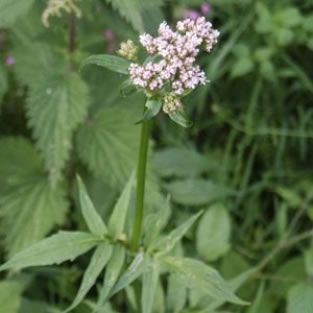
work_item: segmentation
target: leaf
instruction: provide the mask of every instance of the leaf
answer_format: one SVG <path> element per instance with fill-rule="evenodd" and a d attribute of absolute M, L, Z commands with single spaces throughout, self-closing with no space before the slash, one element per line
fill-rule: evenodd
<path fill-rule="evenodd" d="M 309 313 L 313 312 L 313 287 L 311 284 L 307 283 L 303 283 L 295 286 L 291 288 L 288 294 L 287 313 Z"/>
<path fill-rule="evenodd" d="M 136 256 L 132 262 L 129 267 L 121 276 L 115 285 L 110 294 L 110 298 L 111 297 L 115 294 L 123 289 L 128 286 L 139 277 L 141 276 L 146 269 L 146 262 L 144 253 L 141 250 Z"/>
<path fill-rule="evenodd" d="M 178 227 L 172 231 L 168 235 L 161 239 L 153 249 L 160 251 L 157 255 L 162 255 L 166 254 L 172 250 L 178 242 L 186 233 L 195 222 L 200 216 L 203 212 L 204 211 L 200 211 L 200 212 L 194 215 L 185 222 Z"/>
<path fill-rule="evenodd" d="M 123 82 L 120 88 L 120 92 L 123 97 L 127 97 L 133 94 L 137 91 L 137 89 L 132 83 L 130 79 L 127 79 L 127 80 Z"/>
<path fill-rule="evenodd" d="M 181 109 L 175 112 L 172 112 L 168 114 L 171 120 L 172 120 L 179 125 L 185 128 L 189 128 L 192 127 L 193 123 L 190 121 L 185 112 L 183 109 Z"/>
<path fill-rule="evenodd" d="M 12 281 L 1 281 L 0 284 L 0 294 L 1 312 L 6 313 L 16 313 L 19 311 L 21 300 L 21 296 L 22 290 L 21 285 L 16 282 Z"/>
<path fill-rule="evenodd" d="M 227 210 L 222 204 L 217 204 L 208 209 L 201 219 L 197 230 L 196 243 L 198 253 L 207 261 L 215 261 L 220 257 L 226 254 L 230 247 L 231 223 L 229 215 Z"/>
<path fill-rule="evenodd" d="M 134 183 L 134 179 L 135 175 L 131 175 L 131 176 L 115 206 L 114 206 L 112 214 L 109 221 L 108 225 L 110 232 L 113 237 L 113 238 L 117 239 L 123 234 L 127 215 L 128 209 L 130 205 L 131 195 L 132 188 Z"/>
<path fill-rule="evenodd" d="M 187 300 L 187 288 L 183 285 L 180 282 L 177 276 L 177 274 L 170 274 L 168 282 L 167 295 L 167 306 L 169 311 L 174 313 L 178 313 L 182 311 L 184 308 L 186 304 Z"/>
<path fill-rule="evenodd" d="M 84 274 L 82 282 L 79 290 L 71 306 L 63 312 L 67 312 L 71 311 L 79 305 L 83 300 L 96 281 L 96 280 L 109 261 L 112 255 L 112 245 L 105 243 L 99 245 L 95 251 L 89 264 Z"/>
<path fill-rule="evenodd" d="M 13 256 L 9 261 L 0 267 L 0 271 L 8 270 L 9 269 L 20 270 L 27 267 L 59 264 L 68 260 L 73 260 L 80 255 L 85 253 L 99 243 L 99 238 L 91 234 L 82 232 L 74 232 L 62 231 L 35 244 Z"/>
<path fill-rule="evenodd" d="M 162 103 L 161 100 L 156 100 L 151 99 L 147 100 L 147 101 L 145 105 L 146 109 L 143 117 L 138 123 L 139 123 L 150 120 L 157 115 L 160 111 L 162 107 Z"/>
<path fill-rule="evenodd" d="M 173 176 L 180 177 L 195 177 L 199 175 L 215 169 L 218 167 L 218 162 L 208 156 L 203 155 L 198 153 L 195 149 L 191 148 L 183 147 L 171 147 L 169 148 L 163 149 L 155 152 L 153 156 L 153 162 L 157 172 L 161 177 L 169 177 Z"/>
<path fill-rule="evenodd" d="M 68 205 L 63 187 L 60 183 L 52 189 L 44 172 L 43 166 L 38 154 L 33 147 L 27 140 L 20 138 L 12 138 L 8 137 L 0 140 L 0 215 L 2 219 L 2 231 L 5 237 L 5 242 L 10 256 L 43 238 L 57 224 L 61 224 L 64 220 Z"/>
<path fill-rule="evenodd" d="M 149 261 L 149 264 L 146 272 L 144 272 L 142 279 L 142 294 L 141 299 L 142 309 L 142 313 L 151 313 L 152 311 L 153 305 L 155 298 L 156 291 L 159 278 L 159 270 L 160 272 L 158 261 L 154 259 Z"/>
<path fill-rule="evenodd" d="M 34 0 L 24 0 L 16 2 L 14 0 L 14 2 L 10 0 L 0 0 L 0 28 L 8 27 L 12 26 L 19 17 L 26 14 L 34 3 Z"/>
<path fill-rule="evenodd" d="M 129 73 L 128 69 L 131 63 L 129 60 L 116 56 L 112 55 L 108 55 L 104 54 L 105 55 L 93 55 L 89 57 L 85 60 L 81 66 L 81 68 L 82 68 L 88 65 L 94 64 L 105 68 L 117 73 L 124 74 L 128 75 Z"/>
<path fill-rule="evenodd" d="M 80 128 L 77 139 L 78 143 L 78 152 L 81 159 L 90 169 L 95 176 L 108 179 L 110 183 L 120 188 L 124 187 L 125 181 L 129 178 L 135 167 L 136 163 L 138 150 L 139 130 L 138 126 L 134 126 L 133 123 L 138 117 L 137 112 L 134 108 L 125 106 L 115 106 L 107 107 L 96 114 L 90 121 Z"/>
<path fill-rule="evenodd" d="M 108 231 L 102 219 L 96 210 L 88 194 L 85 186 L 83 182 L 79 176 L 77 176 L 77 180 L 79 193 L 80 205 L 81 205 L 82 213 L 89 229 L 92 233 L 100 237 L 102 237 L 105 233 L 106 235 Z"/>
<path fill-rule="evenodd" d="M 105 275 L 103 285 L 100 291 L 99 299 L 97 305 L 98 308 L 102 307 L 105 303 L 106 302 L 109 295 L 119 276 L 121 271 L 124 264 L 125 258 L 126 253 L 125 248 L 119 245 L 116 245 L 113 250 L 112 256 L 107 266 Z"/>
<path fill-rule="evenodd" d="M 74 131 L 77 127 L 84 119 L 87 113 L 88 101 L 88 89 L 86 85 L 77 74 L 72 73 L 65 77 L 57 77 L 48 79 L 31 90 L 30 96 L 27 102 L 27 115 L 29 119 L 29 124 L 33 129 L 33 134 L 37 141 L 37 145 L 42 154 L 45 161 L 46 168 L 49 172 L 51 182 L 55 183 L 60 180 L 62 171 L 69 156 L 72 145 L 72 136 Z"/>
<path fill-rule="evenodd" d="M 187 179 L 181 180 L 174 181 L 166 185 L 166 188 L 172 197 L 173 201 L 186 206 L 192 205 L 199 206 L 209 204 L 220 199 L 225 199 L 225 198 L 235 194 L 233 191 L 222 185 L 217 184 L 211 181 L 203 179 Z"/>
<path fill-rule="evenodd" d="M 233 292 L 230 286 L 220 275 L 216 270 L 210 267 L 199 261 L 192 259 L 188 258 L 184 258 L 172 257 L 167 256 L 161 258 L 162 262 L 168 267 L 171 273 L 176 273 L 180 280 L 186 287 L 198 290 L 204 292 L 208 295 L 215 299 L 234 303 L 236 304 L 245 305 L 246 303 L 237 297 Z"/>
<path fill-rule="evenodd" d="M 53 75 L 63 75 L 65 67 L 65 62 L 64 58 L 60 53 L 56 52 L 54 46 L 46 43 L 34 41 L 30 38 L 27 38 L 28 42 L 24 43 L 19 40 L 16 40 L 12 50 L 12 54 L 16 61 L 13 69 L 20 83 L 28 86 L 35 87 L 42 85 L 47 79 Z"/>

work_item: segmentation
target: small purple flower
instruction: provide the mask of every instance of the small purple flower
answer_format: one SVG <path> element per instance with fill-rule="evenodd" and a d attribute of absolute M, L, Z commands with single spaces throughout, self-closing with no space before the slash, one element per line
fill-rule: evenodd
<path fill-rule="evenodd" d="M 188 18 L 192 20 L 196 20 L 201 16 L 200 12 L 199 12 L 196 10 L 189 9 L 185 11 L 183 16 L 187 19 Z"/>
<path fill-rule="evenodd" d="M 109 41 L 113 41 L 114 39 L 114 34 L 112 30 L 110 29 L 108 29 L 104 31 L 103 34 L 104 38 Z"/>
<path fill-rule="evenodd" d="M 9 55 L 8 55 L 5 60 L 5 65 L 10 66 L 14 65 L 15 63 L 15 58 L 13 56 Z"/>
<path fill-rule="evenodd" d="M 207 3 L 203 3 L 200 8 L 202 14 L 205 15 L 209 14 L 212 10 L 212 9 L 211 5 Z"/>

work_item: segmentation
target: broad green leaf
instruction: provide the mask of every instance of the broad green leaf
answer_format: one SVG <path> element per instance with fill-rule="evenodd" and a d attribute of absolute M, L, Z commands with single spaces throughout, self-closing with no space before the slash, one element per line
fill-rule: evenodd
<path fill-rule="evenodd" d="M 99 243 L 99 238 L 91 234 L 82 232 L 74 232 L 62 231 L 35 244 L 16 254 L 6 263 L 0 267 L 0 271 L 11 269 L 18 270 L 28 267 L 50 265 L 55 264 L 59 264 L 65 261 L 69 260 L 73 261 L 78 256 L 85 253 Z"/>
<path fill-rule="evenodd" d="M 125 248 L 119 245 L 116 245 L 113 250 L 112 256 L 109 262 L 108 262 L 104 278 L 103 284 L 100 291 L 98 304 L 97 305 L 98 308 L 102 307 L 105 303 L 113 287 L 117 281 L 121 271 L 124 264 L 126 253 Z"/>
<path fill-rule="evenodd" d="M 128 69 L 131 63 L 130 61 L 120 57 L 112 55 L 107 55 L 103 54 L 105 55 L 94 55 L 89 57 L 83 62 L 82 67 L 93 64 L 103 67 L 114 72 L 120 73 L 123 74 L 129 74 L 129 73 Z"/>
<path fill-rule="evenodd" d="M 115 239 L 117 239 L 123 234 L 127 215 L 130 204 L 132 187 L 133 187 L 135 175 L 131 175 L 131 176 L 116 204 L 113 209 L 113 211 L 108 224 L 108 227 L 111 234 Z"/>
<path fill-rule="evenodd" d="M 155 166 L 157 173 L 162 177 L 169 177 L 173 176 L 180 177 L 195 177 L 202 174 L 215 170 L 218 168 L 218 161 L 207 156 L 200 154 L 194 149 L 183 147 L 171 147 L 158 151 L 156 151 L 153 156 L 153 162 Z"/>
<path fill-rule="evenodd" d="M 187 290 L 186 286 L 182 285 L 179 280 L 177 276 L 177 274 L 170 274 L 169 277 L 168 281 L 167 296 L 167 306 L 169 311 L 174 313 L 178 313 L 182 311 L 186 304 L 187 298 Z"/>
<path fill-rule="evenodd" d="M 85 186 L 83 182 L 79 176 L 77 178 L 79 197 L 82 213 L 89 229 L 92 233 L 100 237 L 107 233 L 107 229 L 101 217 L 96 210 L 88 194 Z"/>
<path fill-rule="evenodd" d="M 160 111 L 162 107 L 162 103 L 161 100 L 158 100 L 148 99 L 145 105 L 146 107 L 142 120 L 138 122 L 141 122 L 149 120 L 150 120 L 157 115 Z"/>
<path fill-rule="evenodd" d="M 65 312 L 71 311 L 81 303 L 91 288 L 95 284 L 96 280 L 107 264 L 110 259 L 112 255 L 113 250 L 111 245 L 106 243 L 102 243 L 97 247 L 85 272 L 83 278 L 79 291 L 72 304 Z"/>
<path fill-rule="evenodd" d="M 178 180 L 170 183 L 166 185 L 166 189 L 172 197 L 172 200 L 177 203 L 188 206 L 191 205 L 200 206 L 208 204 L 220 199 L 224 199 L 236 193 L 223 185 L 220 185 L 208 180 L 202 179 L 186 179 L 184 180 Z"/>
<path fill-rule="evenodd" d="M 78 135 L 78 152 L 82 160 L 90 169 L 95 176 L 110 180 L 108 181 L 119 188 L 124 187 L 125 183 L 133 171 L 136 165 L 138 151 L 139 127 L 133 124 L 138 118 L 137 109 L 130 106 L 115 105 L 103 109 L 90 119 L 90 121 L 80 128 Z"/>
<path fill-rule="evenodd" d="M 0 0 L 0 28 L 7 27 L 9 27 L 13 25 L 17 19 L 23 15 L 26 15 L 29 9 L 30 9 L 34 2 L 34 0 L 26 0 L 18 1 L 4 0 Z"/>
<path fill-rule="evenodd" d="M 0 312 L 7 313 L 18 313 L 19 311 L 20 306 L 21 302 L 21 296 L 22 290 L 21 285 L 16 282 L 12 281 L 1 281 L 0 284 Z"/>
<path fill-rule="evenodd" d="M 48 78 L 36 87 L 31 90 L 30 96 L 27 102 L 27 115 L 29 119 L 29 125 L 32 127 L 34 136 L 37 141 L 37 145 L 41 152 L 45 162 L 46 168 L 49 172 L 52 183 L 59 181 L 61 177 L 61 173 L 69 156 L 72 145 L 72 137 L 73 133 L 77 127 L 84 119 L 87 113 L 88 101 L 88 89 L 86 85 L 77 74 L 72 73 L 65 77 Z"/>
<path fill-rule="evenodd" d="M 142 313 L 150 313 L 152 312 L 153 304 L 155 299 L 155 295 L 159 278 L 159 271 L 160 273 L 159 265 L 158 261 L 154 259 L 150 260 L 149 260 L 148 264 L 147 271 L 144 272 L 142 278 L 142 294 L 141 299 L 142 309 Z"/>
<path fill-rule="evenodd" d="M 166 236 L 159 241 L 153 249 L 154 250 L 161 251 L 157 254 L 162 255 L 169 253 L 174 247 L 182 238 L 195 222 L 200 216 L 203 212 L 201 210 L 200 212 L 194 215 L 185 222 L 178 227 L 172 231 Z"/>
<path fill-rule="evenodd" d="M 61 224 L 64 220 L 68 205 L 63 186 L 59 184 L 53 188 L 50 184 L 47 177 L 44 173 L 44 169 L 39 156 L 32 145 L 27 140 L 20 138 L 2 138 L 0 142 L 0 215 L 2 219 L 2 232 L 4 236 L 6 246 L 10 256 L 43 238 L 57 224 Z"/>
<path fill-rule="evenodd" d="M 65 68 L 65 61 L 63 57 L 60 53 L 56 52 L 54 46 L 41 42 L 31 41 L 31 38 L 27 38 L 28 42 L 24 43 L 17 39 L 14 43 L 12 53 L 15 59 L 15 64 L 13 69 L 20 83 L 28 86 L 35 87 L 39 84 L 43 85 L 43 82 L 53 75 L 64 75 Z"/>
<path fill-rule="evenodd" d="M 136 256 L 132 262 L 129 267 L 121 276 L 110 293 L 110 297 L 128 286 L 139 277 L 143 274 L 147 267 L 145 256 L 143 252 L 141 250 Z"/>
<path fill-rule="evenodd" d="M 309 313 L 313 312 L 313 288 L 312 284 L 308 283 L 301 283 L 303 284 L 294 285 L 296 286 L 292 287 L 288 293 L 287 313 Z"/>
<path fill-rule="evenodd" d="M 217 204 L 212 207 L 208 209 L 201 219 L 199 223 L 197 231 L 196 242 L 197 250 L 202 257 L 207 261 L 214 261 L 225 254 L 226 254 L 230 247 L 231 221 L 227 209 L 221 204 Z"/>
<path fill-rule="evenodd" d="M 182 109 L 179 110 L 175 112 L 169 113 L 169 116 L 171 120 L 172 120 L 179 125 L 185 128 L 188 128 L 192 126 L 193 124 L 189 119 L 186 114 L 186 112 Z"/>
<path fill-rule="evenodd" d="M 221 276 L 216 270 L 195 259 L 185 258 L 172 257 L 166 256 L 168 257 L 162 257 L 161 260 L 169 269 L 170 272 L 176 273 L 180 280 L 186 287 L 198 290 L 206 293 L 214 299 L 221 300 L 238 304 L 243 305 L 247 303 L 237 297 L 233 292 L 230 286 Z"/>

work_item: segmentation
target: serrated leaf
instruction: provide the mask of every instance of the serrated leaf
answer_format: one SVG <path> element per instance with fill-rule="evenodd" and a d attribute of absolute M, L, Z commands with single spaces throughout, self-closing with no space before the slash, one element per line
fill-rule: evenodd
<path fill-rule="evenodd" d="M 291 288 L 288 294 L 287 313 L 309 313 L 313 312 L 313 288 L 312 284 L 307 283 L 303 283 L 295 286 Z"/>
<path fill-rule="evenodd" d="M 175 112 L 172 112 L 168 114 L 171 120 L 172 120 L 179 125 L 185 128 L 190 128 L 193 124 L 189 119 L 184 109 L 181 109 Z"/>
<path fill-rule="evenodd" d="M 113 211 L 109 221 L 108 226 L 110 232 L 113 237 L 113 238 L 118 239 L 120 235 L 123 235 L 126 220 L 128 209 L 130 205 L 131 195 L 132 188 L 134 183 L 134 179 L 135 175 L 131 175 L 122 193 L 113 209 Z"/>
<path fill-rule="evenodd" d="M 22 290 L 21 285 L 16 282 L 12 281 L 1 281 L 0 284 L 0 308 L 1 312 L 6 313 L 17 313 L 19 310 L 21 302 L 21 296 Z"/>
<path fill-rule="evenodd" d="M 105 55 L 93 55 L 89 57 L 82 63 L 81 68 L 82 68 L 88 65 L 94 64 L 105 68 L 114 72 L 115 72 L 128 75 L 129 73 L 128 69 L 131 63 L 129 60 L 116 56 L 112 55 L 108 55 L 104 54 Z"/>
<path fill-rule="evenodd" d="M 172 250 L 175 246 L 182 238 L 190 228 L 200 216 L 203 212 L 203 211 L 200 212 L 194 215 L 185 222 L 178 227 L 172 231 L 166 236 L 159 241 L 153 249 L 161 251 L 157 254 L 162 255 L 166 254 Z"/>
<path fill-rule="evenodd" d="M 34 0 L 26 0 L 18 1 L 4 0 L 0 0 L 0 28 L 12 26 L 19 17 L 26 14 L 34 3 Z"/>
<path fill-rule="evenodd" d="M 74 131 L 77 127 L 84 119 L 87 113 L 88 101 L 88 90 L 87 86 L 80 78 L 77 74 L 72 73 L 65 77 L 56 77 L 47 79 L 41 84 L 31 90 L 30 96 L 27 102 L 27 115 L 29 119 L 29 125 L 32 127 L 34 136 L 37 141 L 37 145 L 43 156 L 52 184 L 60 180 L 62 171 L 69 156 L 72 145 L 72 136 Z"/>
<path fill-rule="evenodd" d="M 139 127 L 132 124 L 138 119 L 137 109 L 131 107 L 114 105 L 110 107 L 105 108 L 96 114 L 87 124 L 80 128 L 78 135 L 78 152 L 81 159 L 90 169 L 95 176 L 108 179 L 110 183 L 120 188 L 124 186 L 125 182 L 133 171 L 135 169 L 138 151 Z"/>
<path fill-rule="evenodd" d="M 168 257 L 162 257 L 161 260 L 165 265 L 167 265 L 170 271 L 176 273 L 180 280 L 186 287 L 198 290 L 205 293 L 215 299 L 243 305 L 247 304 L 247 303 L 238 298 L 233 292 L 230 286 L 221 276 L 216 270 L 195 259 L 185 258 L 172 257 L 166 256 Z"/>
<path fill-rule="evenodd" d="M 98 277 L 107 264 L 111 257 L 113 250 L 111 244 L 104 243 L 99 245 L 95 251 L 87 268 L 84 274 L 82 282 L 79 290 L 71 306 L 63 312 L 70 312 L 80 304 L 83 300 L 89 291 L 95 283 Z"/>
<path fill-rule="evenodd" d="M 88 194 L 84 184 L 80 177 L 78 175 L 77 177 L 78 189 L 81 208 L 83 216 L 90 231 L 94 234 L 100 237 L 101 237 L 108 232 L 106 227 L 101 217 L 96 210 Z"/>
<path fill-rule="evenodd" d="M 110 297 L 128 286 L 139 277 L 143 274 L 147 267 L 146 261 L 145 257 L 144 252 L 140 251 L 136 256 L 132 262 L 129 267 L 121 276 L 113 288 L 110 293 Z"/>
<path fill-rule="evenodd" d="M 59 264 L 65 261 L 69 260 L 73 261 L 78 256 L 85 253 L 99 243 L 99 238 L 91 234 L 83 232 L 74 232 L 62 231 L 37 243 L 16 254 L 6 263 L 0 267 L 0 271 L 8 270 L 9 269 L 20 270 L 27 267 Z"/>
<path fill-rule="evenodd" d="M 43 166 L 38 154 L 33 147 L 27 140 L 20 138 L 5 138 L 0 140 L 0 215 L 2 219 L 2 231 L 5 237 L 5 242 L 10 256 L 43 238 L 56 224 L 61 224 L 64 220 L 68 204 L 62 184 L 52 188 L 44 172 Z"/>
<path fill-rule="evenodd" d="M 51 77 L 51 75 L 61 75 L 65 68 L 65 61 L 61 54 L 54 51 L 54 47 L 46 43 L 39 42 L 23 43 L 17 40 L 13 48 L 12 53 L 15 59 L 15 64 L 13 69 L 20 83 L 28 86 L 35 87 L 39 85 L 37 84 L 43 85 L 42 81 L 43 82 L 47 80 L 47 77 Z M 26 39 L 31 40 L 30 37 Z"/>
<path fill-rule="evenodd" d="M 99 298 L 99 300 L 97 304 L 97 308 L 101 308 L 105 303 L 113 287 L 117 281 L 121 271 L 124 264 L 126 253 L 125 248 L 119 245 L 116 245 L 113 250 L 112 256 L 107 266 L 102 287 L 100 291 Z M 98 312 L 96 309 L 94 312 Z"/>
<path fill-rule="evenodd" d="M 230 246 L 231 224 L 230 218 L 227 209 L 223 205 L 217 204 L 212 207 L 208 209 L 201 219 L 197 230 L 196 243 L 197 250 L 202 257 L 207 261 L 214 261 L 225 254 L 229 250 Z"/>
<path fill-rule="evenodd" d="M 154 259 L 148 261 L 148 264 L 147 271 L 143 273 L 142 280 L 142 295 L 141 299 L 142 309 L 142 313 L 150 313 L 152 312 L 153 304 L 154 303 L 156 290 L 159 277 L 159 272 L 160 270 L 158 261 Z"/>

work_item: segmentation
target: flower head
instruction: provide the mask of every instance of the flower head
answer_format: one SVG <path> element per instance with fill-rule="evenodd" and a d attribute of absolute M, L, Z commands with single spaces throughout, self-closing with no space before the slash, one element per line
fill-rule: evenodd
<path fill-rule="evenodd" d="M 176 108 L 180 106 L 172 103 L 179 103 L 173 97 L 178 97 L 195 88 L 199 85 L 205 85 L 207 81 L 205 74 L 196 63 L 196 59 L 202 48 L 209 53 L 217 42 L 219 34 L 217 30 L 213 29 L 212 24 L 203 17 L 200 17 L 195 20 L 190 19 L 186 19 L 177 23 L 175 32 L 165 21 L 160 25 L 158 31 L 158 36 L 154 37 L 147 33 L 140 35 L 140 42 L 150 56 L 151 60 L 142 65 L 134 63 L 130 64 L 129 71 L 131 80 L 134 85 L 143 88 L 150 94 L 162 91 L 165 87 L 171 89 L 165 93 L 170 93 L 172 97 L 166 98 L 164 112 L 170 112 L 172 108 Z"/>
<path fill-rule="evenodd" d="M 120 48 L 117 52 L 120 56 L 124 57 L 129 60 L 135 60 L 137 56 L 138 48 L 132 40 L 127 40 L 126 42 L 122 42 Z"/>

